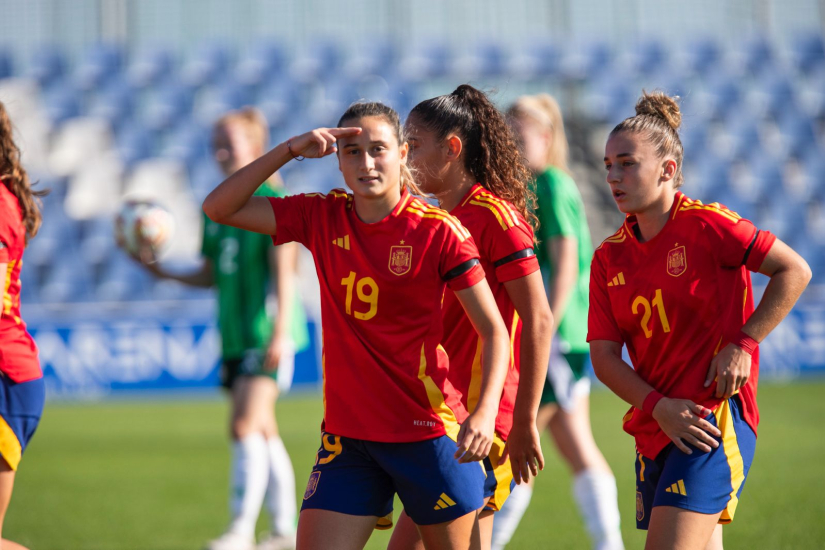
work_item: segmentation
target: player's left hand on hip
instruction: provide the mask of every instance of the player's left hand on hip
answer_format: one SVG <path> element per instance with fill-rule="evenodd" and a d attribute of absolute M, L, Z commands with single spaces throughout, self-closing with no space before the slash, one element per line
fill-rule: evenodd
<path fill-rule="evenodd" d="M 545 464 L 540 442 L 540 436 L 534 421 L 529 423 L 514 423 L 501 458 L 502 463 L 509 457 L 514 480 L 518 484 L 529 481 L 531 476 L 536 477 L 539 471 L 544 469 Z"/>
<path fill-rule="evenodd" d="M 717 383 L 715 395 L 718 398 L 728 399 L 740 391 L 749 378 L 752 361 L 751 355 L 739 347 L 733 344 L 729 344 L 714 357 L 708 371 L 704 387 L 709 387 L 715 378 Z"/>
<path fill-rule="evenodd" d="M 495 415 L 486 415 L 477 408 L 465 421 L 461 426 L 457 440 L 458 448 L 454 456 L 461 463 L 479 461 L 488 456 L 491 448 L 495 429 Z"/>

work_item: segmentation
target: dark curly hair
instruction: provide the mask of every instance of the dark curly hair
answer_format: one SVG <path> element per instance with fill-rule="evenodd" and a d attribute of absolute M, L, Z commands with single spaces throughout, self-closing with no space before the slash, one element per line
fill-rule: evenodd
<path fill-rule="evenodd" d="M 499 197 L 510 202 L 533 227 L 537 227 L 537 220 L 534 214 L 536 198 L 531 188 L 533 176 L 512 132 L 505 118 L 485 93 L 465 83 L 451 93 L 423 101 L 413 108 L 410 115 L 415 117 L 416 121 L 435 134 L 439 141 L 454 132 L 461 137 L 463 144 L 464 166 L 482 186 Z"/>

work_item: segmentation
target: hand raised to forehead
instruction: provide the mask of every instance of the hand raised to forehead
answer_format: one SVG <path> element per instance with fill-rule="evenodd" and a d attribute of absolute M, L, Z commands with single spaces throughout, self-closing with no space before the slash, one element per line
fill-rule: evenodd
<path fill-rule="evenodd" d="M 354 136 L 360 134 L 362 130 L 358 127 L 345 127 L 343 128 L 319 128 L 296 137 L 288 141 L 290 153 L 295 157 L 320 158 L 336 153 L 337 149 L 336 143 L 339 138 Z"/>

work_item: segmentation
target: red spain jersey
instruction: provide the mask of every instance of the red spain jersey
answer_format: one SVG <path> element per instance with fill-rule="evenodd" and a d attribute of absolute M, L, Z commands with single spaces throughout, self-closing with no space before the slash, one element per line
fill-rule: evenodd
<path fill-rule="evenodd" d="M 539 270 L 538 262 L 533 252 L 533 230 L 510 203 L 499 198 L 477 183 L 451 212 L 469 231 L 479 250 L 482 267 L 510 336 L 510 362 L 496 420 L 496 432 L 506 441 L 512 426 L 514 405 L 519 381 L 521 322 L 504 284 Z M 443 345 L 450 359 L 449 379 L 462 396 L 462 402 L 470 413 L 474 410 L 480 397 L 482 342 L 460 303 L 453 292 L 448 292 L 444 298 L 443 314 L 445 330 Z"/>
<path fill-rule="evenodd" d="M 688 399 L 713 410 L 722 402 L 714 396 L 715 384 L 705 389 L 704 382 L 713 357 L 736 336 L 754 310 L 750 271 L 758 270 L 775 241 L 775 235 L 759 230 L 750 222 L 718 203 L 706 205 L 677 193 L 668 221 L 660 233 L 647 242 L 638 242 L 635 217 L 629 215 L 621 228 L 596 250 L 591 269 L 588 341 L 607 340 L 626 344 L 634 368 L 643 379 L 666 397 Z M 638 452 L 653 460 L 670 441 L 652 416 L 632 407 L 624 418 L 624 430 L 635 437 Z M 756 432 L 759 416 L 756 401 L 759 360 L 758 351 L 753 356 L 750 378 L 740 391 L 744 419 Z"/>
<path fill-rule="evenodd" d="M 447 284 L 454 291 L 473 286 L 485 277 L 478 259 L 479 253 L 468 231 L 454 217 L 403 192 L 400 202 L 384 220 L 369 224 L 358 219 L 351 195 L 339 189 L 326 194 L 311 194 L 269 199 L 276 217 L 277 233 L 273 238 L 275 245 L 297 240 L 312 252 L 321 288 L 323 340 L 324 430 L 337 435 L 378 442 L 415 442 L 446 434 L 455 439 L 467 413 L 447 376 L 450 361 L 440 344 L 442 340 L 441 304 Z"/>
<path fill-rule="evenodd" d="M 6 269 L 2 274 L 2 302 L 0 302 L 0 371 L 15 382 L 24 382 L 42 377 L 39 364 L 36 346 L 20 316 L 20 274 L 25 243 L 25 228 L 22 221 L 22 212 L 16 196 L 0 181 L 0 264 L 6 264 Z"/>

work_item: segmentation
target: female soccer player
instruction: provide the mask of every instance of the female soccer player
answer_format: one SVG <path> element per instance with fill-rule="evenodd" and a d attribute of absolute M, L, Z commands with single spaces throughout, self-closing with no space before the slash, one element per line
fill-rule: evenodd
<path fill-rule="evenodd" d="M 604 158 L 608 182 L 619 210 L 627 215 L 624 225 L 596 250 L 592 264 L 588 339 L 596 373 L 609 388 L 633 406 L 624 418 L 624 429 L 636 438 L 637 527 L 648 530 L 646 548 L 722 549 L 722 525 L 731 522 L 754 455 L 758 414 L 755 395 L 758 376 L 758 344 L 785 317 L 812 277 L 808 265 L 790 247 L 718 203 L 705 205 L 680 193 L 683 150 L 677 130 L 682 117 L 675 100 L 660 92 L 642 95 L 636 106 L 636 115 L 615 126 L 608 139 Z M 755 311 L 749 271 L 759 271 L 771 279 Z M 633 367 L 622 361 L 622 344 L 626 344 Z"/>
<path fill-rule="evenodd" d="M 568 144 L 560 108 L 554 98 L 546 94 L 520 97 L 508 111 L 509 118 L 520 138 L 525 156 L 535 176 L 538 220 L 536 253 L 547 285 L 550 306 L 558 322 L 555 343 L 549 366 L 549 375 L 544 384 L 538 418 L 539 429 L 547 429 L 574 475 L 573 494 L 594 546 L 597 550 L 618 550 L 623 548 L 615 477 L 593 438 L 589 415 L 589 382 L 586 371 L 590 348 L 586 340 L 590 262 L 593 251 L 582 198 L 568 168 Z M 503 548 L 509 541 L 529 503 L 532 493 L 532 483 L 515 488 L 506 506 L 495 518 L 494 549 Z"/>
<path fill-rule="evenodd" d="M 20 151 L 13 140 L 11 121 L 4 105 L 0 102 L 0 273 L 2 277 L 0 309 L 0 455 L 3 459 L 0 463 L 0 531 L 11 498 L 16 472 L 23 452 L 38 426 L 45 400 L 45 388 L 39 363 L 37 348 L 20 316 L 20 274 L 24 251 L 29 239 L 36 235 L 41 224 L 41 217 L 36 198 L 43 193 L 32 191 L 27 173 L 20 164 Z M 23 549 L 21 545 L 3 539 L 1 545 L 4 550 Z"/>
<path fill-rule="evenodd" d="M 406 168 L 407 148 L 396 111 L 379 103 L 358 103 L 349 108 L 335 129 L 317 129 L 283 143 L 224 181 L 206 199 L 202 208 L 213 221 L 272 235 L 275 244 L 298 240 L 312 251 L 321 285 L 324 349 L 323 358 L 325 411 L 321 446 L 306 489 L 298 529 L 299 549 L 362 548 L 376 526 L 391 526 L 392 498 L 397 492 L 429 548 L 478 548 L 477 515 L 483 504 L 484 467 L 473 463 L 486 457 L 492 444 L 496 414 L 507 368 L 507 333 L 478 259 L 479 253 L 469 233 L 454 217 L 411 196 L 412 180 Z M 480 335 L 484 355 L 478 405 L 469 417 L 447 377 L 450 362 L 441 345 L 443 335 L 440 308 L 446 285 L 454 290 Z M 341 190 L 276 199 L 251 196 L 260 183 L 293 158 L 323 157 L 337 153 L 342 176 L 353 194 Z"/>
<path fill-rule="evenodd" d="M 528 218 L 532 216 L 528 210 L 534 198 L 529 188 L 532 178 L 503 116 L 484 93 L 468 85 L 462 85 L 450 94 L 423 101 L 413 108 L 406 123 L 411 162 L 423 190 L 436 196 L 442 207 L 456 217 L 470 232 L 478 246 L 486 276 L 510 335 L 510 357 L 508 374 L 496 421 L 496 434 L 491 453 L 484 461 L 487 472 L 485 487 L 486 508 L 479 516 L 482 547 L 489 549 L 493 525 L 493 515 L 508 497 L 514 480 L 518 483 L 531 479 L 544 465 L 535 419 L 549 355 L 552 318 L 533 249 L 534 237 Z M 450 328 L 442 343 L 450 358 L 449 380 L 461 392 L 463 404 L 472 412 L 478 399 L 481 353 L 480 342 L 471 323 L 453 292 L 448 292 L 443 303 L 444 324 Z M 408 515 L 402 514 L 390 545 L 394 549 L 422 547 L 420 538 Z"/>
<path fill-rule="evenodd" d="M 296 243 L 273 248 L 269 237 L 214 223 L 205 217 L 202 250 L 204 262 L 197 272 L 181 275 L 166 271 L 159 264 L 143 261 L 147 268 L 157 276 L 174 279 L 190 285 L 217 288 L 219 325 L 222 343 L 222 385 L 231 392 L 231 435 L 233 442 L 230 505 L 232 520 L 227 532 L 207 545 L 210 550 L 255 549 L 255 525 L 265 500 L 271 518 L 271 534 L 258 546 L 263 550 L 277 550 L 294 547 L 296 518 L 294 474 L 289 456 L 279 435 L 275 415 L 275 403 L 279 393 L 287 391 L 291 384 L 295 352 L 307 346 L 308 336 L 302 310 L 295 297 L 294 276 L 298 249 Z M 268 125 L 262 115 L 253 108 L 227 113 L 214 126 L 212 144 L 216 160 L 227 177 L 265 153 L 268 139 Z M 265 182 L 254 192 L 258 196 L 286 196 L 285 188 L 277 175 Z M 266 307 L 268 288 L 277 299 L 278 313 L 273 320 Z"/>

